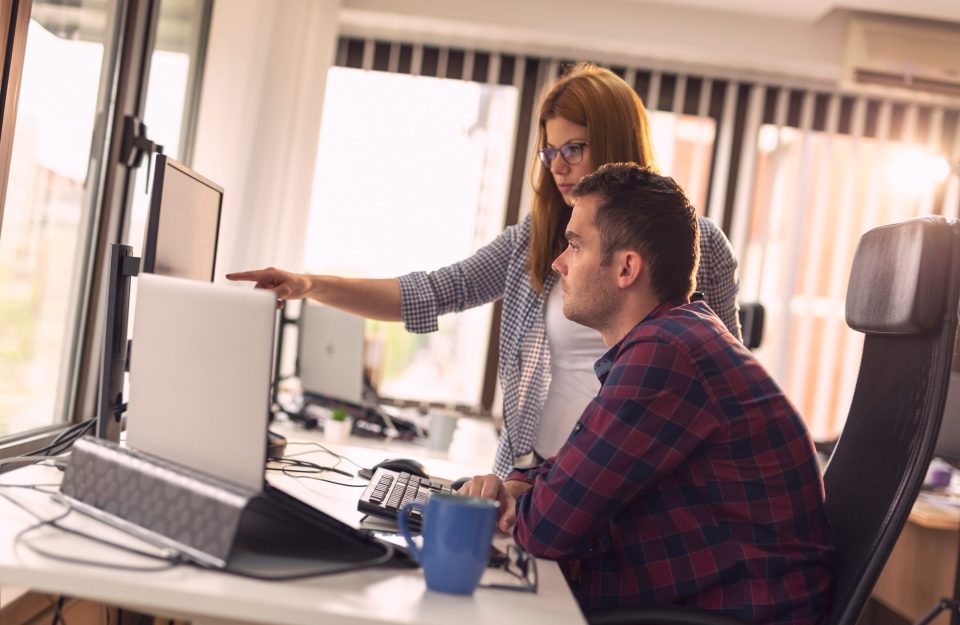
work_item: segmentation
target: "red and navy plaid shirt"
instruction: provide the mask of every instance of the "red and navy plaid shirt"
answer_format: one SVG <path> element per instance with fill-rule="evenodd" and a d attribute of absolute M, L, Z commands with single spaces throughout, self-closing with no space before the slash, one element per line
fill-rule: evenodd
<path fill-rule="evenodd" d="M 823 503 L 822 481 L 810 437 L 794 408 L 767 373 L 703 302 L 674 301 L 661 304 L 598 362 L 595 369 L 603 385 L 556 456 L 531 470 L 514 472 L 510 477 L 534 485 L 517 500 L 516 542 L 533 555 L 558 560 L 584 609 L 680 604 L 708 609 L 748 623 L 817 624 L 830 608 L 834 555 Z"/>

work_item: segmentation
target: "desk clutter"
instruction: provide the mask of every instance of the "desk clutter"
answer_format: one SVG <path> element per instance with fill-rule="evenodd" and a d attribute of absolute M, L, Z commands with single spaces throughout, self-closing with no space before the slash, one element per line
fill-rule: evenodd
<path fill-rule="evenodd" d="M 930 463 L 922 489 L 917 500 L 928 502 L 939 506 L 944 506 L 960 510 L 960 470 L 955 465 L 936 457 Z"/>

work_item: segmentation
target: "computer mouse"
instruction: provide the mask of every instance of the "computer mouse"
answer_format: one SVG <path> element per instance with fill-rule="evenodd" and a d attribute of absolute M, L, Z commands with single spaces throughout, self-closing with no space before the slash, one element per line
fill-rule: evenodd
<path fill-rule="evenodd" d="M 470 477 L 462 477 L 452 482 L 451 489 L 455 492 L 459 490 L 463 485 L 471 479 Z"/>
<path fill-rule="evenodd" d="M 416 460 L 404 458 L 398 458 L 385 460 L 374 467 L 374 471 L 379 468 L 400 472 L 404 472 L 424 478 L 429 479 L 429 475 L 423 465 Z"/>

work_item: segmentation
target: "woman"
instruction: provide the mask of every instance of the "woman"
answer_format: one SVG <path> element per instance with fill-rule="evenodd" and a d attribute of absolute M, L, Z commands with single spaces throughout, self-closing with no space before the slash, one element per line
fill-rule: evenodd
<path fill-rule="evenodd" d="M 592 365 L 606 350 L 598 333 L 568 320 L 562 315 L 562 298 L 551 263 L 566 247 L 564 234 L 571 212 L 573 186 L 584 176 L 605 163 L 633 161 L 650 167 L 654 164 L 645 107 L 631 87 L 612 72 L 589 64 L 578 65 L 548 88 L 540 108 L 538 126 L 539 164 L 533 164 L 534 199 L 531 214 L 467 259 L 433 272 L 416 272 L 393 279 L 350 279 L 289 273 L 274 269 L 229 274 L 228 279 L 255 281 L 258 288 L 273 289 L 280 299 L 311 298 L 368 318 L 403 322 L 408 332 L 435 332 L 439 315 L 481 305 L 502 297 L 499 373 L 504 402 L 504 421 L 493 471 L 503 479 L 514 466 L 529 466 L 557 453 L 584 408 L 600 387 Z M 701 254 L 696 286 L 732 333 L 738 337 L 736 260 L 724 235 L 711 221 L 699 218 Z"/>

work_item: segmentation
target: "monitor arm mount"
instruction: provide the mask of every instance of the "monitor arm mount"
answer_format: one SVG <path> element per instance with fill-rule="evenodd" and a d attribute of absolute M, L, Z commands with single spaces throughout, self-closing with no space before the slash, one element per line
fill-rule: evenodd
<path fill-rule="evenodd" d="M 100 375 L 100 390 L 98 406 L 97 437 L 119 443 L 122 416 L 126 409 L 126 405 L 123 401 L 124 374 L 127 369 L 128 356 L 127 326 L 129 307 L 131 278 L 138 275 L 140 266 L 140 258 L 132 255 L 132 249 L 129 245 L 112 244 L 110 254 L 110 270 L 107 303 L 107 315 Z"/>

